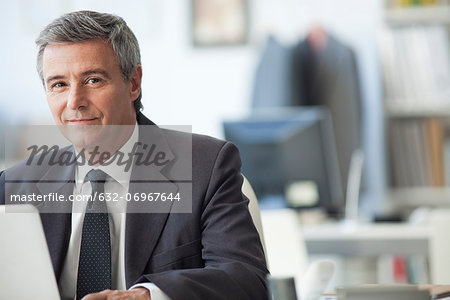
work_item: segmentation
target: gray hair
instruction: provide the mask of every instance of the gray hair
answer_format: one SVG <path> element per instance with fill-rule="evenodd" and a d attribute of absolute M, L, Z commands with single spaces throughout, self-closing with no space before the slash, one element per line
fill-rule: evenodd
<path fill-rule="evenodd" d="M 115 15 L 90 11 L 79 11 L 66 14 L 56 19 L 44 28 L 37 39 L 36 43 L 38 47 L 37 64 L 37 70 L 44 85 L 43 70 L 43 54 L 45 49 L 48 44 L 65 42 L 79 42 L 94 39 L 107 39 L 111 45 L 117 57 L 124 79 L 128 81 L 131 77 L 136 66 L 141 63 L 139 45 L 135 36 L 124 20 L 120 17 Z M 143 107 L 141 102 L 142 92 L 134 102 L 135 112 L 139 112 Z"/>

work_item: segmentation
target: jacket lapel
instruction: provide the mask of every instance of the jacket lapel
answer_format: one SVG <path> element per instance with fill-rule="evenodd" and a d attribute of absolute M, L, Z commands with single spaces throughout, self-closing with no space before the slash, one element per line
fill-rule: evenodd
<path fill-rule="evenodd" d="M 56 279 L 59 280 L 61 273 L 69 242 L 71 231 L 71 208 L 72 202 L 43 202 L 43 205 L 39 207 L 41 219 L 50 253 Z M 55 165 L 49 169 L 47 173 L 35 184 L 42 195 L 48 195 L 51 193 L 57 193 L 64 196 L 67 200 L 69 195 L 73 194 L 75 170 L 75 164 L 71 167 Z"/>
<path fill-rule="evenodd" d="M 145 213 L 132 213 L 127 215 L 126 222 L 125 255 L 125 262 L 126 284 L 127 288 L 130 288 L 137 279 L 142 275 L 149 260 L 153 252 L 158 240 L 167 220 L 168 213 L 147 214 Z"/>
<path fill-rule="evenodd" d="M 159 239 L 168 218 L 172 205 L 172 201 L 160 202 L 138 201 L 140 202 L 130 201 L 127 207 L 127 211 L 125 235 L 125 262 L 126 284 L 128 288 L 142 275 Z M 152 193 L 177 193 L 178 187 L 171 180 L 161 173 L 169 164 L 161 166 L 153 164 L 148 165 L 142 164 L 137 164 L 135 160 L 131 176 L 129 192 L 132 198 L 136 195 L 143 193 L 145 195 Z M 166 161 L 172 161 L 174 156 L 161 130 L 156 126 L 140 126 L 139 131 L 139 152 L 145 153 L 152 145 L 155 145 L 155 152 L 164 152 Z M 153 123 L 147 119 L 142 114 L 138 114 L 138 122 L 142 125 L 152 125 Z M 145 142 L 147 145 L 144 150 Z"/>

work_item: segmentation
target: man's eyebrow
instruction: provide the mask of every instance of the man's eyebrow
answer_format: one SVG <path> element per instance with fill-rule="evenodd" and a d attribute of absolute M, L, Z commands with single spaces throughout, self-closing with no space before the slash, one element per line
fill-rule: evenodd
<path fill-rule="evenodd" d="M 102 69 L 92 69 L 94 70 L 89 70 L 82 73 L 81 75 L 85 77 L 93 74 L 98 74 L 102 75 L 108 79 L 110 79 L 110 77 L 106 71 Z"/>
<path fill-rule="evenodd" d="M 53 75 L 55 76 L 51 76 L 47 78 L 45 82 L 46 82 L 46 85 L 48 85 L 48 83 L 55 80 L 63 79 L 66 77 L 62 75 Z"/>
<path fill-rule="evenodd" d="M 102 69 L 91 69 L 93 70 L 88 70 L 82 73 L 81 75 L 84 77 L 94 74 L 98 74 L 102 75 L 108 79 L 110 79 L 110 77 L 106 71 Z M 67 78 L 63 75 L 53 75 L 55 76 L 51 76 L 46 79 L 46 84 L 47 84 L 52 81 L 57 80 L 63 79 Z"/>

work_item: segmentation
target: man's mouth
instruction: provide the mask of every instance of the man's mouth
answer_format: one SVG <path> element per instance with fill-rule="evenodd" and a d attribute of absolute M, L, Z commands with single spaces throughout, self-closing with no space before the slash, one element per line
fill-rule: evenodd
<path fill-rule="evenodd" d="M 75 125 L 90 124 L 94 122 L 94 121 L 98 119 L 97 117 L 93 118 L 80 118 L 66 120 L 69 125 Z"/>

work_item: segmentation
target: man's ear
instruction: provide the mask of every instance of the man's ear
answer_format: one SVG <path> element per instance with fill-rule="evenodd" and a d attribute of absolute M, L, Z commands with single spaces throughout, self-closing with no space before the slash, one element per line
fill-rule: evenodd
<path fill-rule="evenodd" d="M 140 94 L 141 92 L 142 69 L 142 68 L 140 64 L 138 64 L 135 68 L 132 75 L 129 80 L 130 84 L 130 97 L 132 101 L 136 100 Z"/>

